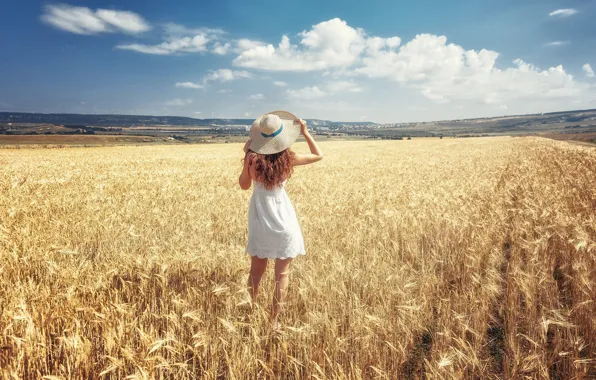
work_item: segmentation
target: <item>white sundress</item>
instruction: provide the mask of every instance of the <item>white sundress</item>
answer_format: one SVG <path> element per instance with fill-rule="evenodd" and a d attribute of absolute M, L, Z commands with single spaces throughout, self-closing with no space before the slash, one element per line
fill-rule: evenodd
<path fill-rule="evenodd" d="M 281 259 L 294 258 L 299 255 L 305 255 L 304 241 L 294 208 L 285 190 L 285 180 L 277 189 L 267 190 L 263 183 L 253 180 L 254 189 L 250 201 L 248 216 L 248 241 L 246 252 L 250 255 L 270 259 Z"/>

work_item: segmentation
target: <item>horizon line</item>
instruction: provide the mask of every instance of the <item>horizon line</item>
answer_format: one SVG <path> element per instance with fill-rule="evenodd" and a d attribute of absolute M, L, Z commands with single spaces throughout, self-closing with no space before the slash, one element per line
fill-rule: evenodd
<path fill-rule="evenodd" d="M 426 123 L 444 122 L 460 120 L 470 120 L 489 119 L 513 117 L 526 116 L 534 116 L 555 114 L 562 113 L 579 112 L 596 111 L 596 107 L 589 109 L 580 109 L 534 113 L 520 114 L 515 114 L 496 116 L 475 117 L 469 118 L 447 119 L 420 121 L 416 122 L 410 121 L 381 123 L 370 121 L 336 121 L 331 119 L 309 118 L 304 118 L 307 120 L 318 120 L 327 121 L 335 123 L 344 123 L 381 124 L 395 124 Z M 225 118 L 221 117 L 203 118 L 204 119 L 187 116 L 171 115 L 152 115 L 117 113 L 83 113 L 61 112 L 38 112 L 16 111 L 0 111 L 0 114 L 14 113 L 27 114 L 54 115 L 69 115 L 92 116 L 125 116 L 148 117 L 161 118 L 159 117 L 183 118 L 202 121 L 209 120 L 252 120 L 252 118 Z"/>

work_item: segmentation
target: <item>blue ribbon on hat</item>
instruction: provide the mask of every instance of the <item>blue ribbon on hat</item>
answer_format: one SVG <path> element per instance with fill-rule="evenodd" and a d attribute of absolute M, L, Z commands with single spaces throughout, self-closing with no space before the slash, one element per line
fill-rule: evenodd
<path fill-rule="evenodd" d="M 262 136 L 266 138 L 272 138 L 278 135 L 282 132 L 283 128 L 283 123 L 278 130 L 271 134 L 266 134 L 262 132 L 261 133 Z"/>

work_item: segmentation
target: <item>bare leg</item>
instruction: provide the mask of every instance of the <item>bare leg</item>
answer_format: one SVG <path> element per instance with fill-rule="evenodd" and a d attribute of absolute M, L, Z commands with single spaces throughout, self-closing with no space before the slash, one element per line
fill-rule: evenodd
<path fill-rule="evenodd" d="M 248 286 L 252 301 L 254 302 L 258 295 L 259 291 L 259 287 L 261 279 L 266 269 L 268 261 L 267 259 L 263 259 L 253 256 L 251 261 L 251 265 L 250 272 L 248 280 Z"/>
<path fill-rule="evenodd" d="M 286 291 L 289 281 L 289 269 L 292 259 L 288 258 L 289 259 L 279 259 L 275 260 L 275 291 L 272 306 L 271 313 L 271 317 L 272 321 L 275 321 L 277 317 L 282 310 L 287 291 Z"/>

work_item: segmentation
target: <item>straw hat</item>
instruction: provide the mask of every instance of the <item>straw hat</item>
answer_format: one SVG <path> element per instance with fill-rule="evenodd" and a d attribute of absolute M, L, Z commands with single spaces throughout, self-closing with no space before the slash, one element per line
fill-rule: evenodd
<path fill-rule="evenodd" d="M 274 111 L 258 117 L 253 123 L 250 132 L 251 143 L 248 149 L 260 154 L 273 154 L 281 152 L 291 146 L 296 140 L 300 133 L 300 123 L 296 122 L 297 117 L 291 113 L 286 111 Z"/>

